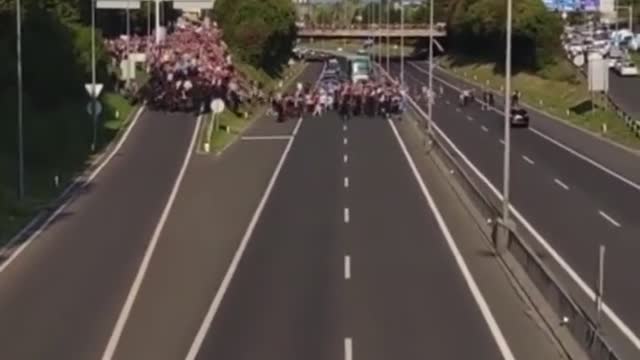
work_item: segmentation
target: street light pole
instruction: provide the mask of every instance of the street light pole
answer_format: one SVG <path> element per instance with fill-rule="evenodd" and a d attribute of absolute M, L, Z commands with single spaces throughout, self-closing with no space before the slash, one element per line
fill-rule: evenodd
<path fill-rule="evenodd" d="M 386 18 L 387 26 L 386 47 L 386 70 L 389 75 L 390 73 L 390 38 L 391 40 L 390 33 L 390 7 L 391 1 L 387 0 L 386 5 Z"/>
<path fill-rule="evenodd" d="M 95 26 L 96 0 L 91 0 L 91 56 L 92 78 L 92 95 L 91 93 L 92 112 L 93 134 L 91 146 L 91 150 L 93 153 L 96 149 L 97 135 L 97 111 L 96 76 L 96 56 L 95 33 Z"/>
<path fill-rule="evenodd" d="M 400 47 L 401 47 L 400 51 L 401 55 L 400 58 L 401 62 L 400 77 L 401 90 L 404 98 L 405 84 L 404 79 L 405 81 L 404 72 L 405 64 L 404 41 L 404 4 L 403 0 L 400 0 L 400 10 L 401 20 L 400 29 L 401 33 L 400 38 Z"/>
<path fill-rule="evenodd" d="M 155 35 L 156 45 L 160 45 L 160 1 L 162 0 L 155 0 L 155 30 L 156 34 Z"/>
<path fill-rule="evenodd" d="M 428 84 L 429 96 L 427 100 L 428 102 L 427 108 L 428 112 L 427 127 L 427 133 L 432 136 L 432 104 L 435 99 L 435 92 L 433 89 L 433 48 L 434 43 L 433 34 L 434 10 L 434 0 L 430 0 L 429 27 L 429 61 Z"/>
<path fill-rule="evenodd" d="M 128 91 L 130 89 L 131 77 L 131 61 L 130 44 L 131 38 L 130 40 L 131 35 L 130 28 L 130 0 L 127 0 L 126 19 L 127 25 L 126 23 L 127 39 L 126 49 L 127 57 L 127 69 L 126 76 L 127 74 L 126 85 Z"/>
<path fill-rule="evenodd" d="M 20 201 L 24 198 L 25 190 L 24 170 L 23 127 L 23 90 L 22 67 L 22 35 L 21 0 L 16 0 L 16 32 L 17 44 L 16 42 L 17 50 L 17 92 L 18 104 L 17 114 L 18 130 L 18 197 Z"/>
<path fill-rule="evenodd" d="M 511 143 L 510 132 L 511 128 L 510 124 L 511 106 L 511 68 L 512 22 L 512 0 L 507 0 L 506 35 L 505 77 L 505 89 L 504 96 L 505 100 L 504 111 L 504 140 L 505 144 L 504 149 L 503 180 L 502 224 L 504 237 L 498 243 L 498 251 L 502 251 L 507 243 L 510 229 L 510 218 L 509 214 L 510 198 L 510 169 Z"/>

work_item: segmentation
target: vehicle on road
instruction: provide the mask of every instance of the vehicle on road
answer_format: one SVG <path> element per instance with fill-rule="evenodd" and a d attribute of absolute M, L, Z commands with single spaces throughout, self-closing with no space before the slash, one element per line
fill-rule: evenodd
<path fill-rule="evenodd" d="M 629 61 L 619 61 L 614 65 L 614 70 L 621 76 L 638 76 L 639 72 L 637 67 L 633 62 Z"/>
<path fill-rule="evenodd" d="M 373 69 L 369 55 L 352 55 L 346 57 L 347 66 L 346 66 L 348 75 L 350 80 L 354 83 L 360 81 L 369 81 L 372 77 L 372 73 Z"/>
<path fill-rule="evenodd" d="M 523 108 L 518 106 L 514 106 L 511 108 L 510 121 L 511 126 L 516 127 L 529 127 L 529 115 L 527 111 Z"/>

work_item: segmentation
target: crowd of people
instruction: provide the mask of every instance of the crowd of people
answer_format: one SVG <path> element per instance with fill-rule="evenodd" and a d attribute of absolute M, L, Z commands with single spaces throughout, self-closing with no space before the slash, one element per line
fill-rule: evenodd
<path fill-rule="evenodd" d="M 298 83 L 296 89 L 286 94 L 276 94 L 272 101 L 272 112 L 277 115 L 277 121 L 281 122 L 290 117 L 299 117 L 305 114 L 320 116 L 329 111 L 336 111 L 342 119 L 347 120 L 355 116 L 384 117 L 400 114 L 403 110 L 403 96 L 399 85 L 395 82 L 370 80 L 353 83 L 348 81 L 320 83 L 314 87 L 309 84 Z"/>
<path fill-rule="evenodd" d="M 209 20 L 197 21 L 180 18 L 171 27 L 160 43 L 156 45 L 154 36 L 133 36 L 129 39 L 125 36 L 107 41 L 106 46 L 114 61 L 118 64 L 127 58 L 127 54 L 144 54 L 144 65 L 149 78 L 142 88 L 126 89 L 135 94 L 137 99 L 147 101 L 148 107 L 171 111 L 200 111 L 215 98 L 222 98 L 232 111 L 237 111 L 240 104 L 256 91 L 241 76 L 234 66 L 226 44 L 222 40 L 221 32 L 216 23 Z M 136 82 L 130 82 L 134 88 Z"/>

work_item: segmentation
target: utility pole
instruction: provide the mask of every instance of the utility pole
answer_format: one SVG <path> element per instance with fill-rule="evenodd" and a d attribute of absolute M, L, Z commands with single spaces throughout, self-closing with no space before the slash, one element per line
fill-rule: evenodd
<path fill-rule="evenodd" d="M 427 133 L 432 136 L 432 106 L 435 99 L 435 92 L 433 89 L 433 69 L 434 65 L 433 50 L 434 43 L 433 34 L 434 12 L 434 0 L 430 0 L 429 27 L 429 61 L 428 84 L 429 91 L 428 106 Z"/>
<path fill-rule="evenodd" d="M 126 19 L 127 25 L 126 23 L 127 41 L 126 47 L 127 59 L 127 71 L 126 76 L 127 74 L 126 84 L 127 90 L 129 90 L 132 76 L 131 71 L 131 60 L 130 43 L 131 39 L 130 22 L 130 0 L 127 0 Z"/>
<path fill-rule="evenodd" d="M 386 47 L 386 70 L 389 75 L 390 73 L 390 39 L 391 41 L 390 32 L 390 12 L 391 2 L 390 0 L 386 0 L 386 18 L 387 26 Z"/>
<path fill-rule="evenodd" d="M 160 1 L 162 0 L 155 0 L 155 29 L 156 33 L 155 35 L 156 45 L 159 45 L 161 40 L 160 35 Z"/>
<path fill-rule="evenodd" d="M 400 12 L 401 20 L 400 29 L 401 33 L 400 38 L 400 51 L 401 55 L 400 57 L 401 61 L 400 78 L 401 90 L 403 94 L 404 99 L 405 83 L 405 79 L 404 72 L 405 68 L 404 33 L 404 20 L 405 22 L 404 15 L 404 1 L 400 0 Z"/>
<path fill-rule="evenodd" d="M 22 29 L 21 2 L 20 0 L 16 0 L 16 32 L 17 38 L 16 42 L 17 58 L 17 89 L 18 107 L 17 111 L 18 133 L 18 199 L 22 200 L 25 194 L 24 163 L 24 152 L 23 129 L 23 90 L 22 67 Z"/>
<path fill-rule="evenodd" d="M 503 238 L 498 237 L 497 248 L 500 253 L 507 245 L 511 224 L 509 212 L 510 212 L 510 172 L 511 142 L 510 133 L 511 127 L 510 123 L 511 107 L 511 65 L 512 29 L 512 0 L 507 0 L 506 35 L 505 78 L 505 89 L 504 96 L 505 100 L 504 111 L 504 140 L 505 144 L 504 149 L 503 180 L 502 222 Z"/>
<path fill-rule="evenodd" d="M 97 116 L 98 118 L 97 109 L 96 78 L 96 56 L 95 33 L 95 26 L 96 0 L 91 0 L 91 57 L 92 79 L 92 95 L 91 93 L 92 112 L 93 134 L 91 146 L 91 152 L 95 152 L 96 148 L 97 138 Z"/>

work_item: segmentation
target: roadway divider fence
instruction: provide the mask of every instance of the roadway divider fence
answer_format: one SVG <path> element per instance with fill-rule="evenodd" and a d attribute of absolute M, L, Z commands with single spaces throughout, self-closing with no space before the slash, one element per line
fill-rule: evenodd
<path fill-rule="evenodd" d="M 508 267 L 511 262 L 504 258 L 508 255 L 515 260 L 545 299 L 558 317 L 555 324 L 563 324 L 569 331 L 582 348 L 586 351 L 592 360 L 621 360 L 599 331 L 595 322 L 583 308 L 573 300 L 572 296 L 564 288 L 546 265 L 542 262 L 537 254 L 526 242 L 520 234 L 522 229 L 508 229 L 508 240 L 504 253 L 496 252 Z M 413 98 L 408 95 L 407 100 L 420 118 L 418 126 L 423 132 L 426 139 L 431 141 L 431 145 L 445 155 L 447 161 L 453 165 L 456 176 L 460 183 L 485 219 L 489 219 L 492 226 L 492 239 L 495 248 L 498 230 L 502 226 L 499 220 L 501 213 L 500 201 L 485 185 L 476 169 L 466 159 L 439 128 L 434 124 L 432 134 L 428 134 L 426 124 L 427 115 Z M 392 78 L 381 66 L 377 65 L 379 72 L 388 78 Z"/>

